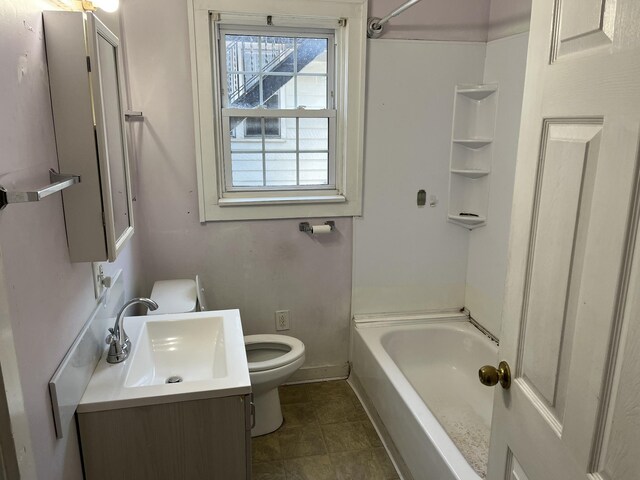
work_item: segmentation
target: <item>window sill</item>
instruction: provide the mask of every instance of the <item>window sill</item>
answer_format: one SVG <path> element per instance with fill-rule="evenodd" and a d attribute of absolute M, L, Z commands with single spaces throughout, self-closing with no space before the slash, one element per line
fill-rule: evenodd
<path fill-rule="evenodd" d="M 234 198 L 222 198 L 218 200 L 218 206 L 222 207 L 245 206 L 268 205 L 287 205 L 306 204 L 329 203 L 346 203 L 346 198 L 342 195 L 331 195 L 307 196 L 299 195 L 301 196 L 271 197 L 256 197 Z"/>

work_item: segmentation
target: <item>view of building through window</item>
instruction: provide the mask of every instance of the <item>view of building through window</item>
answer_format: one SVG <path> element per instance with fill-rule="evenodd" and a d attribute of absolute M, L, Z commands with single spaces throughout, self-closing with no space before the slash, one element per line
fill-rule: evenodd
<path fill-rule="evenodd" d="M 227 90 L 225 94 L 223 112 L 233 110 L 228 115 L 228 129 L 225 133 L 225 152 L 231 156 L 224 164 L 230 167 L 231 187 L 280 187 L 331 186 L 330 124 L 327 110 L 333 108 L 329 82 L 333 77 L 328 53 L 329 36 L 315 37 L 299 35 L 283 36 L 249 35 L 223 32 L 223 65 L 225 69 Z"/>

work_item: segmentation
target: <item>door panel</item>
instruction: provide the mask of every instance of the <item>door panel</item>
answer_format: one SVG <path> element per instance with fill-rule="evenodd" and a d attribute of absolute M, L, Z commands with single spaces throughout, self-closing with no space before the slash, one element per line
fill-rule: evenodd
<path fill-rule="evenodd" d="M 530 480 L 526 474 L 521 466 L 513 455 L 513 454 L 509 449 L 508 456 L 508 467 L 506 473 L 506 480 Z"/>
<path fill-rule="evenodd" d="M 640 281 L 636 277 L 628 289 L 631 293 L 630 308 L 625 314 L 627 318 L 623 324 L 625 328 L 621 333 L 621 341 L 616 352 L 618 369 L 614 374 L 611 400 L 602 437 L 601 449 L 596 452 L 595 470 L 605 479 L 628 480 L 637 479 L 640 471 L 640 458 L 637 447 L 640 443 L 640 398 L 639 394 L 640 346 Z M 635 270 L 639 269 L 640 255 L 635 256 Z"/>
<path fill-rule="evenodd" d="M 500 354 L 511 366 L 515 376 L 510 390 L 498 389 L 495 394 L 488 476 L 492 480 L 515 479 L 525 475 L 530 480 L 637 480 L 640 469 L 640 341 L 640 265 L 637 235 L 640 214 L 639 173 L 640 117 L 640 4 L 637 0 L 534 0 L 515 188 Z M 604 33 L 607 41 L 597 45 L 589 39 Z M 563 57 L 556 63 L 550 51 Z M 612 48 L 596 48 L 608 44 Z"/>
<path fill-rule="evenodd" d="M 613 41 L 615 29 L 616 0 L 557 0 L 555 9 L 554 30 L 554 51 L 551 58 L 555 59 L 573 53 L 584 52 L 597 47 L 609 46 Z"/>
<path fill-rule="evenodd" d="M 601 126 L 587 120 L 585 124 L 545 121 L 534 208 L 533 245 L 535 252 L 530 255 L 526 290 L 527 304 L 522 318 L 523 328 L 528 330 L 523 345 L 522 371 L 516 373 L 524 378 L 547 406 L 550 414 L 562 423 L 566 386 L 565 375 L 561 380 L 558 366 L 567 364 L 572 344 L 571 340 L 575 317 L 575 297 L 572 293 L 572 267 L 582 265 L 584 253 L 583 243 L 578 229 L 580 213 L 590 206 L 599 150 Z M 537 319 L 527 325 L 527 318 Z"/>

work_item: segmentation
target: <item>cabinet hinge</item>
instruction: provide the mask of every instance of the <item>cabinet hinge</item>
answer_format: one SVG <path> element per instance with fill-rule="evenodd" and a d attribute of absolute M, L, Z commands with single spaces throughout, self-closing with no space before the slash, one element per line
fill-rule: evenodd
<path fill-rule="evenodd" d="M 89 56 L 87 56 L 86 59 L 87 64 L 87 68 L 88 72 L 89 72 L 93 71 L 91 69 L 91 60 Z"/>
<path fill-rule="evenodd" d="M 102 222 L 104 227 L 106 228 L 106 222 L 105 213 L 103 210 L 102 215 Z"/>

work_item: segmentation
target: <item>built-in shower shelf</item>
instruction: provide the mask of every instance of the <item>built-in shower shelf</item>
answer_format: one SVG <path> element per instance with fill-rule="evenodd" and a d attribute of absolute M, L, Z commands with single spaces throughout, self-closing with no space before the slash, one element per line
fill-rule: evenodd
<path fill-rule="evenodd" d="M 477 101 L 482 100 L 496 92 L 498 87 L 494 84 L 495 85 L 484 85 L 464 86 L 462 85 L 458 87 L 457 93 L 464 96 Z"/>
<path fill-rule="evenodd" d="M 486 224 L 488 213 L 490 178 L 492 167 L 493 144 L 498 98 L 498 84 L 458 84 L 455 89 L 450 161 L 448 217 L 448 221 L 471 230 Z"/>
<path fill-rule="evenodd" d="M 489 175 L 490 171 L 483 169 L 451 169 L 451 173 L 474 179 Z"/>
<path fill-rule="evenodd" d="M 482 216 L 476 216 L 453 215 L 449 214 L 448 218 L 451 222 L 465 227 L 471 230 L 480 226 L 483 226 L 486 222 L 486 217 Z"/>
<path fill-rule="evenodd" d="M 473 149 L 478 149 L 483 147 L 492 143 L 492 138 L 467 138 L 463 139 L 457 138 L 458 139 L 453 139 L 453 143 L 457 144 Z"/>

